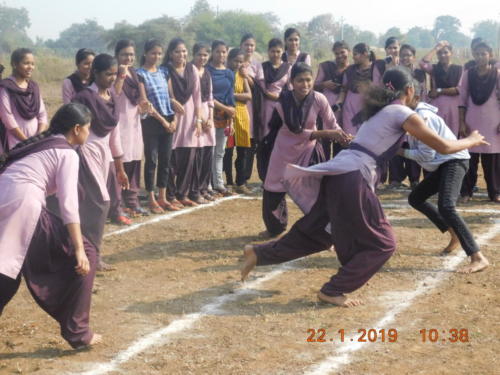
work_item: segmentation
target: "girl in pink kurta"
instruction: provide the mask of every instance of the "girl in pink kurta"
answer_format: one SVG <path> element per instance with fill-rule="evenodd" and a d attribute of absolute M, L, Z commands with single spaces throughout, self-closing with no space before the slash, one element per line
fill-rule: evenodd
<path fill-rule="evenodd" d="M 380 85 L 382 74 L 375 63 L 375 55 L 365 43 L 359 43 L 353 47 L 353 56 L 354 64 L 350 66 L 345 70 L 343 78 L 343 88 L 338 100 L 337 105 L 342 108 L 342 127 L 345 132 L 352 135 L 356 134 L 363 121 L 362 113 L 363 103 L 363 93 L 372 85 Z"/>
<path fill-rule="evenodd" d="M 335 116 L 324 95 L 312 90 L 313 82 L 311 67 L 304 63 L 296 63 L 291 70 L 291 79 L 293 90 L 284 92 L 280 96 L 277 108 L 277 113 L 282 124 L 278 131 L 272 152 L 264 184 L 263 199 L 263 217 L 268 233 L 272 236 L 276 236 L 286 230 L 287 222 L 287 209 L 285 197 L 286 190 L 282 183 L 284 170 L 287 164 L 291 163 L 306 166 L 312 165 L 325 160 L 321 144 L 315 140 L 320 139 L 327 139 L 345 142 L 347 138 L 336 122 Z M 322 119 L 325 130 L 318 130 L 316 124 L 318 116 Z"/>
<path fill-rule="evenodd" d="M 338 41 L 333 44 L 332 50 L 335 56 L 335 61 L 326 61 L 320 64 L 318 68 L 318 72 L 315 80 L 314 89 L 324 94 L 337 117 L 340 119 L 339 123 L 341 123 L 341 117 L 340 107 L 336 105 L 342 89 L 343 74 L 349 64 L 350 47 L 345 41 Z M 326 159 L 328 160 L 331 158 L 332 150 L 332 143 L 329 141 L 322 141 Z M 333 155 L 337 154 L 340 150 L 339 147 L 334 147 L 333 151 Z M 318 129 L 323 129 L 322 121 L 319 118 L 318 123 Z"/>
<path fill-rule="evenodd" d="M 198 43 L 193 46 L 193 60 L 192 62 L 196 69 L 200 82 L 200 92 L 201 100 L 200 113 L 202 121 L 202 131 L 198 139 L 195 167 L 195 175 L 198 181 L 198 192 L 193 192 L 193 198 L 202 197 L 208 201 L 215 201 L 213 190 L 209 189 L 212 174 L 212 170 L 214 147 L 216 143 L 215 136 L 215 130 L 213 118 L 213 112 L 214 106 L 211 75 L 205 67 L 208 62 L 210 52 L 208 46 L 202 43 Z"/>
<path fill-rule="evenodd" d="M 14 147 L 17 143 L 42 132 L 47 128 L 47 114 L 43 100 L 41 96 L 38 84 L 31 79 L 35 66 L 34 56 L 30 49 L 21 48 L 14 51 L 11 56 L 11 63 L 13 70 L 12 76 L 0 81 L 0 152 L 5 152 Z"/>
<path fill-rule="evenodd" d="M 448 126 L 458 138 L 459 132 L 459 113 L 458 108 L 460 104 L 459 88 L 461 84 L 462 73 L 463 69 L 461 65 L 451 64 L 452 54 L 452 46 L 447 42 L 441 41 L 425 56 L 421 59 L 420 67 L 425 71 L 431 75 L 431 89 L 428 93 L 429 103 L 438 108 L 438 115 L 443 118 Z M 434 54 L 437 54 L 438 60 L 438 64 L 431 64 L 431 60 Z"/>
<path fill-rule="evenodd" d="M 299 31 L 295 28 L 292 27 L 287 29 L 284 34 L 285 47 L 285 51 L 282 55 L 282 61 L 287 62 L 292 65 L 301 62 L 305 63 L 311 67 L 311 57 L 308 53 L 300 51 L 300 40 L 301 36 Z"/>
<path fill-rule="evenodd" d="M 121 187 L 126 189 L 129 187 L 128 178 L 123 168 L 122 158 L 123 154 L 120 136 L 120 130 L 115 105 L 115 97 L 111 90 L 117 74 L 117 62 L 112 56 L 105 54 L 99 54 L 94 60 L 92 68 L 94 78 L 94 82 L 89 88 L 85 88 L 76 95 L 73 101 L 86 105 L 92 111 L 92 118 L 90 134 L 86 144 L 80 148 L 81 163 L 85 167 L 83 171 L 86 183 L 85 194 L 81 202 L 80 213 L 83 233 L 100 250 L 105 222 L 109 210 L 110 198 L 107 185 L 110 166 L 114 160 L 117 180 Z M 106 269 L 107 265 L 100 260 L 99 268 Z"/>
<path fill-rule="evenodd" d="M 260 92 L 258 97 L 254 99 L 260 101 L 259 106 L 261 109 L 261 114 L 260 118 L 254 117 L 254 132 L 257 136 L 258 143 L 257 154 L 257 166 L 260 179 L 264 182 L 267 171 L 269 160 L 276 135 L 277 129 L 274 123 L 278 120 L 276 110 L 280 94 L 289 82 L 291 64 L 281 61 L 281 56 L 283 52 L 283 42 L 279 39 L 274 38 L 269 41 L 268 46 L 268 53 L 269 61 L 262 63 L 262 75 L 256 77 Z"/>
<path fill-rule="evenodd" d="M 197 191 L 198 187 L 192 185 L 197 182 L 195 174 L 195 166 L 196 150 L 201 133 L 203 120 L 200 113 L 201 102 L 200 83 L 196 69 L 193 64 L 187 61 L 187 50 L 184 40 L 175 37 L 168 46 L 163 65 L 168 68 L 172 92 L 171 100 L 177 117 L 177 128 L 174 134 L 172 145 L 173 153 L 173 168 L 175 172 L 175 185 L 169 185 L 169 193 L 171 204 L 179 204 L 183 206 L 195 206 L 205 202 L 203 198 L 198 197 L 196 202 L 190 199 L 189 194 L 193 191 Z"/>
<path fill-rule="evenodd" d="M 87 48 L 83 48 L 78 50 L 75 57 L 75 61 L 77 68 L 75 72 L 63 80 L 62 89 L 62 98 L 64 104 L 70 103 L 76 94 L 84 88 L 89 86 L 92 82 L 91 77 L 91 69 L 93 60 L 95 56 L 95 52 Z"/>
<path fill-rule="evenodd" d="M 119 74 L 113 88 L 116 95 L 116 110 L 118 114 L 118 126 L 120 130 L 123 158 L 122 158 L 124 169 L 128 177 L 130 185 L 130 189 L 124 190 L 120 190 L 118 196 L 121 196 L 125 207 L 128 213 L 133 216 L 149 216 L 148 211 L 142 208 L 139 202 L 138 195 L 140 187 L 141 163 L 144 148 L 142 136 L 141 119 L 141 107 L 146 110 L 145 93 L 141 93 L 139 81 L 138 77 L 133 66 L 135 59 L 135 43 L 130 40 L 120 40 L 115 47 L 115 57 L 118 61 L 119 67 Z"/>
<path fill-rule="evenodd" d="M 461 193 L 462 201 L 466 202 L 473 195 L 473 191 L 477 178 L 478 163 L 480 158 L 487 187 L 488 196 L 491 201 L 500 203 L 500 71 L 492 62 L 493 52 L 490 46 L 482 41 L 474 46 L 475 65 L 463 74 L 460 90 L 461 105 L 460 110 L 460 127 L 461 135 L 465 136 L 474 130 L 478 130 L 490 144 L 476 147 L 470 149 L 471 157 L 469 170 L 464 179 Z"/>
<path fill-rule="evenodd" d="M 250 121 L 251 146 L 248 153 L 246 180 L 250 180 L 253 170 L 254 160 L 256 151 L 257 141 L 254 131 L 254 118 L 255 114 L 260 115 L 260 108 L 255 106 L 254 103 L 256 102 L 254 98 L 258 96 L 256 84 L 257 84 L 256 79 L 262 76 L 262 65 L 254 56 L 256 45 L 256 41 L 254 35 L 249 33 L 243 36 L 240 43 L 240 48 L 244 53 L 244 63 L 240 71 L 240 73 L 248 82 L 252 91 L 252 100 L 248 101 L 247 105 Z"/>
<path fill-rule="evenodd" d="M 20 143 L 9 153 L 5 163 L 0 163 L 0 264 L 0 313 L 15 294 L 21 281 L 21 272 L 25 279 L 29 290 L 40 307 L 59 322 L 63 338 L 75 348 L 98 343 L 101 338 L 89 329 L 89 315 L 93 281 L 96 268 L 96 248 L 82 237 L 78 207 L 78 181 L 79 159 L 73 147 L 85 143 L 89 132 L 90 112 L 84 105 L 70 104 L 60 108 L 53 118 L 48 131 Z M 56 193 L 61 211 L 61 219 L 45 210 L 46 196 Z"/>

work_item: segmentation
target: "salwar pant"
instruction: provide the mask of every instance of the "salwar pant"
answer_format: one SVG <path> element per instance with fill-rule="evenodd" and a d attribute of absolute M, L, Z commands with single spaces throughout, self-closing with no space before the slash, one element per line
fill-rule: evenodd
<path fill-rule="evenodd" d="M 414 189 L 408 197 L 408 201 L 411 206 L 428 217 L 440 231 L 444 233 L 451 227 L 458 237 L 463 248 L 469 256 L 479 251 L 479 246 L 475 241 L 467 225 L 457 212 L 455 208 L 456 202 L 460 192 L 461 183 L 468 169 L 468 160 L 459 160 L 455 159 L 444 163 L 435 171 L 431 173 L 418 185 Z M 438 207 L 426 200 L 437 193 L 438 195 Z"/>
<path fill-rule="evenodd" d="M 328 296 L 337 296 L 354 291 L 364 285 L 383 265 L 392 256 L 396 246 L 394 233 L 383 212 L 380 202 L 358 170 L 346 174 L 324 177 L 319 196 L 311 211 L 295 223 L 288 233 L 278 240 L 254 246 L 258 265 L 278 264 L 329 249 L 333 244 L 341 266 L 336 274 L 322 287 L 321 291 Z"/>
<path fill-rule="evenodd" d="M 93 336 L 89 324 L 92 290 L 97 264 L 97 255 L 96 250 L 92 243 L 84 239 L 84 246 L 90 265 L 90 271 L 86 276 L 78 275 L 75 271 L 76 260 L 73 247 L 70 243 L 69 234 L 61 219 L 43 209 L 40 218 L 25 259 L 22 270 L 28 289 L 39 306 L 59 323 L 62 336 L 73 348 L 89 344 Z M 0 313 L 18 290 L 21 280 L 20 274 L 16 281 L 0 274 Z"/>
<path fill-rule="evenodd" d="M 121 206 L 122 204 L 122 189 L 117 179 L 115 166 L 113 161 L 111 162 L 107 182 L 107 189 L 109 194 L 110 200 L 110 205 L 108 215 L 109 218 L 113 220 L 116 219 L 123 214 Z"/>
<path fill-rule="evenodd" d="M 412 160 L 410 160 L 396 154 L 389 162 L 389 182 L 395 182 L 402 183 L 407 176 L 411 184 L 419 181 L 421 172 L 421 168 L 419 164 Z"/>
<path fill-rule="evenodd" d="M 214 146 L 207 146 L 202 148 L 201 148 L 198 154 L 199 158 L 198 157 L 197 162 L 199 173 L 199 191 L 201 195 L 207 194 L 210 184 L 212 173 Z"/>
<path fill-rule="evenodd" d="M 460 195 L 472 197 L 473 195 L 473 189 L 477 182 L 479 158 L 481 160 L 484 176 L 486 182 L 488 195 L 489 199 L 493 201 L 500 196 L 500 153 L 490 154 L 486 154 L 470 153 L 471 156 L 469 170 L 464 178 Z"/>
<path fill-rule="evenodd" d="M 168 178 L 172 148 L 172 144 L 173 134 L 162 131 L 161 133 L 155 132 L 148 132 L 146 122 L 158 123 L 154 118 L 148 117 L 147 119 L 142 121 L 145 163 L 144 170 L 145 187 L 148 192 L 154 191 L 154 185 L 155 171 L 156 173 L 156 186 L 159 188 L 166 188 L 168 183 Z"/>
<path fill-rule="evenodd" d="M 173 152 L 169 174 L 168 193 L 170 199 L 175 198 L 182 200 L 186 199 L 192 190 L 194 180 L 196 180 L 195 170 L 196 156 L 196 148 L 188 147 L 177 147 Z"/>
<path fill-rule="evenodd" d="M 214 189 L 222 191 L 226 189 L 224 185 L 223 174 L 223 161 L 227 137 L 226 137 L 224 132 L 224 128 L 216 128 L 216 143 L 214 151 L 213 163 L 212 172 L 212 185 Z"/>
<path fill-rule="evenodd" d="M 246 181 L 250 180 L 253 172 L 254 162 L 255 157 L 257 148 L 257 144 L 255 139 L 253 137 L 251 140 L 251 146 L 248 151 L 248 154 L 246 168 L 246 178 L 245 176 Z"/>
<path fill-rule="evenodd" d="M 268 232 L 273 236 L 279 235 L 285 231 L 288 223 L 288 213 L 286 199 L 286 192 L 271 192 L 264 189 L 263 192 L 262 215 L 264 223 Z"/>
<path fill-rule="evenodd" d="M 122 199 L 124 204 L 127 208 L 134 209 L 140 207 L 138 196 L 140 188 L 141 160 L 133 160 L 135 161 L 125 162 L 123 164 L 125 172 L 127 175 L 129 180 L 130 188 L 126 190 L 122 190 Z"/>

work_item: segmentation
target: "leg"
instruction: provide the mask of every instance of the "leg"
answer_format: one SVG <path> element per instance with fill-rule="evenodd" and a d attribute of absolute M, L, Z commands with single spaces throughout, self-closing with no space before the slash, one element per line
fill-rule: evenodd
<path fill-rule="evenodd" d="M 144 152 L 145 160 L 144 175 L 144 179 L 146 191 L 150 192 L 154 192 L 154 178 L 158 160 L 158 136 L 153 134 L 149 134 L 144 132 L 145 126 L 143 123 L 143 130 Z"/>
<path fill-rule="evenodd" d="M 226 190 L 222 176 L 223 168 L 223 164 L 224 150 L 226 142 L 226 137 L 222 128 L 216 128 L 216 145 L 214 151 L 213 165 L 212 172 L 213 172 L 212 181 L 213 188 L 217 190 L 224 191 Z"/>
<path fill-rule="evenodd" d="M 400 185 L 406 177 L 405 165 L 404 164 L 405 161 L 403 157 L 396 155 L 390 160 L 389 165 L 389 182 L 394 185 Z"/>
<path fill-rule="evenodd" d="M 208 192 L 208 187 L 209 187 L 212 174 L 213 157 L 214 151 L 214 146 L 207 146 L 202 149 L 201 169 L 200 176 L 200 192 L 205 196 Z"/>
<path fill-rule="evenodd" d="M 257 146 L 256 141 L 253 137 L 251 140 L 251 146 L 249 150 L 248 151 L 248 156 L 246 168 L 246 178 L 245 176 L 246 181 L 250 180 L 253 172 L 254 160 L 256 152 Z"/>
<path fill-rule="evenodd" d="M 124 163 L 124 169 L 129 179 L 130 189 L 122 191 L 122 198 L 124 203 L 126 207 L 132 209 L 136 209 L 140 207 L 138 195 L 140 188 L 141 160 L 135 160 L 133 161 Z"/>
<path fill-rule="evenodd" d="M 264 223 L 268 232 L 272 236 L 277 236 L 286 230 L 288 219 L 288 213 L 286 201 L 286 193 L 282 193 L 270 192 L 264 189 L 263 193 L 262 214 Z"/>
<path fill-rule="evenodd" d="M 405 160 L 406 172 L 407 174 L 410 182 L 410 186 L 415 187 L 418 183 L 420 179 L 420 175 L 422 169 L 419 164 L 412 160 L 407 159 Z"/>
<path fill-rule="evenodd" d="M 232 164 L 234 149 L 236 147 L 231 147 L 229 148 L 225 148 L 225 150 L 223 158 L 223 170 L 225 174 L 226 178 L 226 185 L 234 186 L 233 173 L 233 169 Z"/>
<path fill-rule="evenodd" d="M 250 148 L 237 146 L 236 149 L 237 153 L 237 157 L 235 162 L 236 176 L 236 185 L 241 186 L 245 184 L 247 180 L 247 165 L 249 161 L 248 159 L 250 154 Z"/>
<path fill-rule="evenodd" d="M 483 170 L 484 176 L 487 186 L 488 196 L 491 201 L 496 202 L 500 202 L 500 156 L 499 152 L 494 154 L 481 154 L 481 162 Z"/>
<path fill-rule="evenodd" d="M 461 191 L 462 201 L 467 202 L 473 195 L 473 189 L 476 184 L 477 180 L 477 172 L 479 160 L 479 155 L 481 154 L 475 153 L 470 153 L 471 158 L 469 161 L 469 169 L 463 180 Z"/>
<path fill-rule="evenodd" d="M 174 149 L 171 154 L 170 163 L 169 162 L 170 165 L 168 171 L 167 194 L 167 198 L 170 202 L 176 199 L 177 187 L 176 189 L 177 168 L 178 150 Z"/>
<path fill-rule="evenodd" d="M 177 172 L 176 185 L 176 195 L 177 199 L 181 201 L 181 204 L 184 200 L 187 204 L 189 202 L 188 195 L 190 191 L 193 177 L 194 168 L 196 153 L 196 149 L 194 148 L 183 147 L 175 149 L 176 155 L 176 168 Z"/>
<path fill-rule="evenodd" d="M 122 203 L 122 191 L 121 187 L 118 182 L 114 162 L 111 162 L 107 182 L 107 188 L 110 198 L 110 208 L 108 213 L 108 217 L 114 222 L 120 224 L 131 224 L 131 220 L 124 216 L 121 205 Z"/>
<path fill-rule="evenodd" d="M 17 292 L 21 281 L 21 274 L 19 274 L 17 278 L 13 279 L 2 274 L 0 274 L 0 317 L 4 309 L 6 305 L 7 305 Z"/>
<path fill-rule="evenodd" d="M 189 199 L 196 201 L 200 201 L 201 197 L 200 193 L 200 189 L 201 181 L 200 182 L 201 174 L 201 167 L 203 152 L 203 148 L 199 147 L 194 149 L 194 160 L 192 177 L 190 185 L 189 195 Z"/>

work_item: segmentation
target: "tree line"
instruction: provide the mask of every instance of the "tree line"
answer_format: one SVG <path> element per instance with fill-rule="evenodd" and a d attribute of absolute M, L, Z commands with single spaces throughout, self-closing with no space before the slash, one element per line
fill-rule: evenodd
<path fill-rule="evenodd" d="M 378 35 L 368 30 L 363 30 L 334 17 L 330 14 L 317 15 L 307 22 L 281 27 L 279 19 L 274 13 L 256 13 L 241 11 L 216 11 L 207 0 L 197 0 L 187 16 L 181 19 L 164 15 L 160 17 L 148 20 L 139 25 L 133 25 L 125 21 L 117 22 L 111 30 L 105 28 L 92 19 L 87 19 L 80 23 L 76 23 L 61 32 L 57 39 L 35 40 L 30 39 L 27 33 L 30 23 L 28 10 L 24 8 L 17 8 L 0 5 L 0 54 L 7 54 L 21 46 L 34 48 L 38 50 L 47 50 L 66 57 L 72 56 L 77 49 L 84 47 L 90 48 L 98 52 L 110 52 L 119 39 L 128 38 L 134 40 L 139 47 L 148 39 L 153 37 L 164 43 L 177 36 L 182 37 L 188 45 L 198 42 L 210 42 L 215 39 L 222 39 L 232 46 L 239 45 L 240 37 L 247 32 L 254 34 L 259 52 L 264 54 L 268 39 L 282 36 L 284 29 L 290 26 L 298 28 L 302 34 L 302 49 L 311 53 L 314 59 L 321 60 L 328 58 L 333 41 L 342 39 L 351 45 L 363 41 L 374 47 L 383 47 L 385 39 L 390 36 L 398 37 L 402 42 L 411 44 L 417 48 L 431 48 L 439 40 L 447 40 L 457 47 L 468 47 L 472 37 L 481 37 L 498 51 L 500 35 L 500 22 L 493 20 L 483 20 L 473 25 L 471 37 L 460 32 L 461 23 L 458 18 L 448 15 L 436 17 L 433 29 L 416 26 L 410 28 L 406 32 L 396 27 L 389 28 L 385 33 Z"/>

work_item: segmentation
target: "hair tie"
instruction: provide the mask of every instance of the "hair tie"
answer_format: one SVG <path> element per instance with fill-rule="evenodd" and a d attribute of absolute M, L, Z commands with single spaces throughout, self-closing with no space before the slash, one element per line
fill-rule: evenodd
<path fill-rule="evenodd" d="M 389 82 L 385 83 L 385 87 L 392 91 L 396 91 L 396 90 L 393 85 L 391 81 L 387 81 Z"/>

